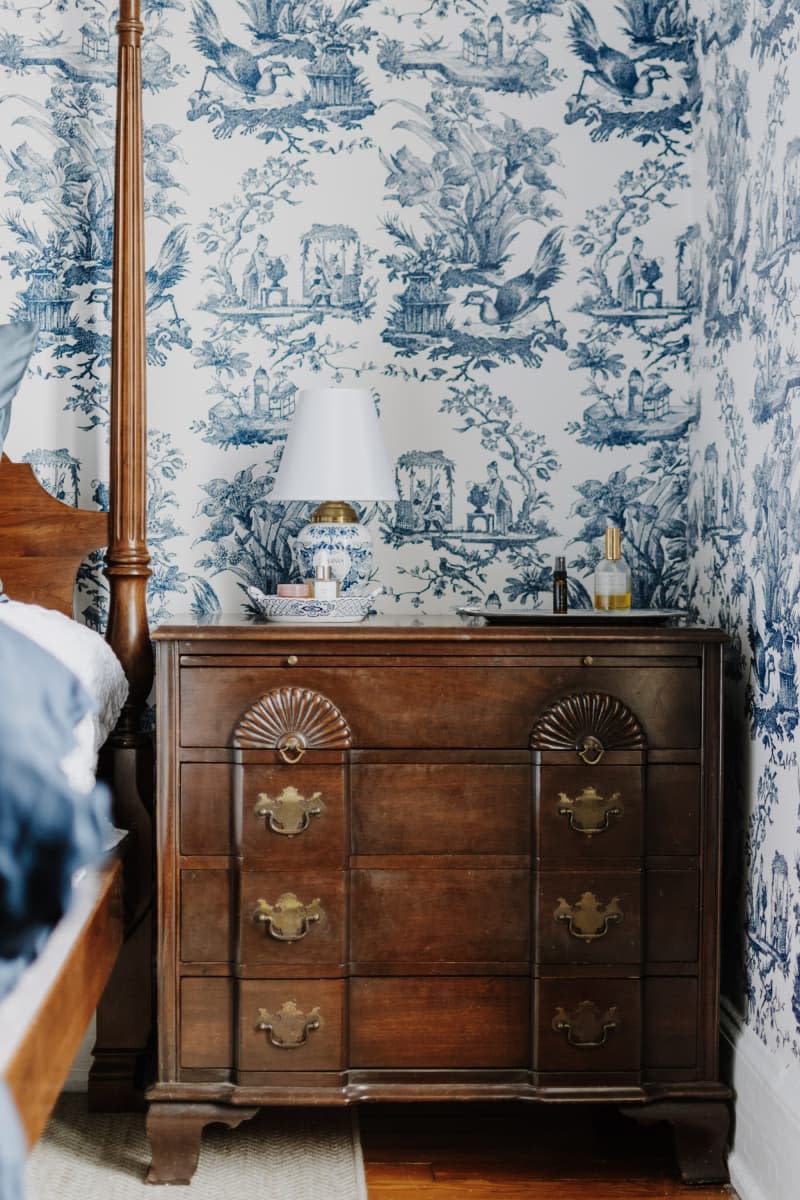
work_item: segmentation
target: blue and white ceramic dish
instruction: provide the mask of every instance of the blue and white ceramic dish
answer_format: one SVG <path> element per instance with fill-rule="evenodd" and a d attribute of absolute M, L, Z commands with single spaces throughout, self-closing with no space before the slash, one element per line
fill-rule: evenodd
<path fill-rule="evenodd" d="M 269 621 L 287 623 L 350 623 L 362 621 L 369 614 L 373 599 L 384 589 L 378 588 L 366 595 L 345 595 L 332 600 L 320 600 L 312 598 L 297 598 L 265 594 L 253 585 L 246 589 L 259 613 Z"/>

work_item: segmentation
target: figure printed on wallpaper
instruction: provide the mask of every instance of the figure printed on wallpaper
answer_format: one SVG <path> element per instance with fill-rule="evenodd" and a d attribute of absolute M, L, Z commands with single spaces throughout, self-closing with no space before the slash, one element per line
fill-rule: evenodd
<path fill-rule="evenodd" d="M 440 451 L 425 451 L 415 450 L 399 456 L 396 473 L 399 499 L 396 508 L 396 527 L 403 535 L 449 529 L 453 520 L 453 483 L 454 463 Z"/>
<path fill-rule="evenodd" d="M 478 304 L 481 322 L 490 325 L 499 325 L 505 329 L 542 306 L 546 307 L 551 325 L 555 323 L 548 293 L 557 282 L 563 278 L 564 268 L 563 233 L 561 229 L 552 229 L 544 236 L 537 251 L 533 265 L 529 270 L 500 285 L 492 298 L 487 291 L 475 289 L 469 292 L 462 302 L 466 305 Z"/>
<path fill-rule="evenodd" d="M 269 244 L 266 235 L 260 234 L 246 267 L 243 277 L 242 288 L 245 302 L 251 309 L 264 308 L 275 305 L 287 305 L 287 289 L 281 285 L 286 273 L 286 266 L 284 258 L 271 256 L 268 252 Z"/>
<path fill-rule="evenodd" d="M 476 514 L 468 514 L 468 529 L 476 527 L 475 517 L 484 513 L 488 518 L 486 525 L 487 531 L 503 535 L 507 533 L 511 527 L 513 519 L 512 500 L 500 475 L 498 463 L 493 460 L 487 464 L 487 479 L 481 483 L 469 484 L 469 500 L 476 508 Z M 474 517 L 470 524 L 470 516 Z"/>
<path fill-rule="evenodd" d="M 634 308 L 637 291 L 642 286 L 642 270 L 644 261 L 642 252 L 643 248 L 643 240 L 637 236 L 632 239 L 631 249 L 626 257 L 618 278 L 617 287 L 617 298 L 622 309 Z"/>
<path fill-rule="evenodd" d="M 742 72 L 730 65 L 724 56 L 720 56 L 716 64 L 713 110 L 717 128 L 716 136 L 709 143 L 707 152 L 709 176 L 715 180 L 709 213 L 715 232 L 710 244 L 706 273 L 704 332 L 708 340 L 725 346 L 740 338 L 750 299 L 746 266 L 751 235 L 752 198 L 751 183 L 752 174 L 748 145 L 750 140 Z"/>

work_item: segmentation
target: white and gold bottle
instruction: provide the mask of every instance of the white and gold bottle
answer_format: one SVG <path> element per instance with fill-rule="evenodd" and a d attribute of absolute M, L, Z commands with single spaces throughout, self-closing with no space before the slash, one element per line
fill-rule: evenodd
<path fill-rule="evenodd" d="M 594 578 L 594 606 L 596 610 L 611 611 L 629 610 L 631 606 L 631 595 L 632 587 L 631 572 L 626 562 L 621 555 L 621 530 L 617 527 L 608 527 L 605 532 L 604 557 L 596 566 Z"/>

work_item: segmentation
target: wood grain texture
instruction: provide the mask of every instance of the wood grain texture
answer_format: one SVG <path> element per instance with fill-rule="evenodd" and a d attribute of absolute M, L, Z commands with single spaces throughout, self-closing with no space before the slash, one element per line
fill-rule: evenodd
<path fill-rule="evenodd" d="M 0 1004 L 0 1029 L 3 1035 L 0 1047 L 0 1067 L 31 1147 L 42 1132 L 110 973 L 122 941 L 121 865 L 117 859 L 99 873 L 89 873 L 76 888 L 73 906 L 51 934 L 41 955 L 23 976 L 19 984 Z"/>
<path fill-rule="evenodd" d="M 680 1182 L 667 1125 L 640 1131 L 614 1112 L 559 1105 L 546 1108 L 498 1103 L 465 1105 L 362 1106 L 359 1117 L 369 1200 L 511 1200 L 640 1200 L 673 1197 L 695 1200 L 735 1200 L 735 1192 L 727 1186 L 688 1187 Z"/>
<path fill-rule="evenodd" d="M 155 1102 L 255 1104 L 520 1100 L 526 1113 L 574 1100 L 592 1106 L 626 1103 L 673 1123 L 679 1159 L 689 1178 L 723 1170 L 727 1089 L 703 1064 L 714 1055 L 716 1008 L 703 976 L 717 971 L 717 911 L 700 903 L 700 891 L 717 870 L 719 777 L 703 773 L 720 734 L 711 717 L 720 677 L 703 664 L 719 658 L 717 634 L 656 633 L 651 644 L 617 632 L 612 653 L 588 630 L 553 637 L 549 631 L 497 636 L 434 621 L 416 626 L 365 625 L 346 633 L 230 624 L 158 631 L 160 768 L 159 813 L 159 1077 L 150 1094 Z M 352 747 L 306 750 L 288 765 L 273 748 L 240 748 L 230 741 L 242 713 L 286 681 L 337 706 L 352 733 Z M 612 685 L 638 721 L 636 742 L 584 762 L 585 744 L 561 749 L 531 745 L 538 715 L 558 691 L 607 696 Z M 265 941 L 252 913 L 300 903 L 323 908 L 326 922 L 296 942 Z M 622 918 L 594 943 L 575 937 L 554 917 L 576 911 L 583 934 L 606 904 Z M 214 917 L 203 914 L 204 880 L 214 887 Z M 270 1041 L 274 1023 L 295 1040 L 291 1048 Z M 303 1036 L 305 1017 L 318 1011 L 325 1024 Z M 657 774 L 652 822 L 648 787 L 651 757 Z M 455 1168 L 448 1178 L 453 1187 L 468 1187 Z"/>
<path fill-rule="evenodd" d="M 4 454 L 0 463 L 0 571 L 5 592 L 14 600 L 39 604 L 72 616 L 75 579 L 80 564 L 90 551 L 104 547 L 108 543 L 109 518 L 106 512 L 76 509 L 57 500 L 41 486 L 29 464 L 12 462 Z"/>

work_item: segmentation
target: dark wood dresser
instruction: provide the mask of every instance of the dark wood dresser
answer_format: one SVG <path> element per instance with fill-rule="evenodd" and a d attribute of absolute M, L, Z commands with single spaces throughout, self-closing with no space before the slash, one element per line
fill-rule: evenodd
<path fill-rule="evenodd" d="M 158 791 L 158 1068 L 148 1096 L 153 1182 L 186 1182 L 196 1167 L 202 1127 L 212 1121 L 236 1125 L 263 1105 L 471 1099 L 614 1103 L 639 1120 L 672 1122 L 680 1168 L 686 1181 L 724 1181 L 729 1092 L 718 1075 L 718 965 L 721 661 L 723 635 L 714 630 L 648 625 L 475 626 L 455 618 L 370 619 L 359 625 L 258 625 L 242 620 L 167 625 L 157 631 Z"/>

